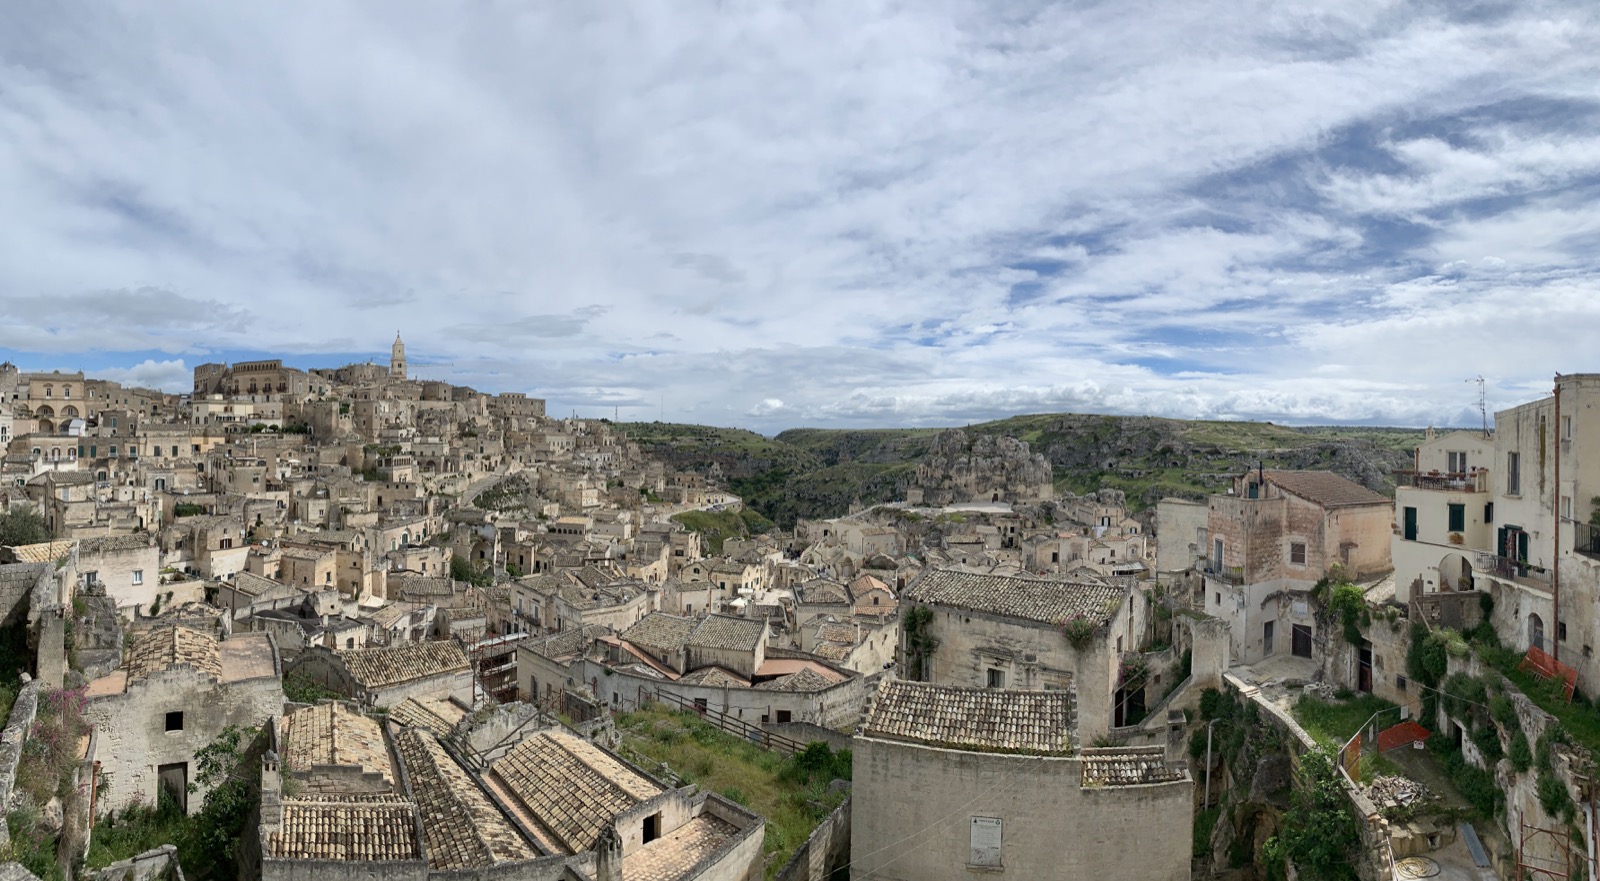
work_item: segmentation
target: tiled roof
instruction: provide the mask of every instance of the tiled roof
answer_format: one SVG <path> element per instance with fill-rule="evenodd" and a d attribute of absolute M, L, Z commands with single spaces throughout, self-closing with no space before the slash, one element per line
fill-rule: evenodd
<path fill-rule="evenodd" d="M 16 563 L 36 563 L 53 562 L 67 555 L 72 550 L 73 540 L 59 540 L 48 542 L 10 547 Z"/>
<path fill-rule="evenodd" d="M 526 739 L 490 767 L 492 772 L 519 799 L 535 819 L 569 852 L 577 853 L 592 848 L 602 828 L 618 814 L 663 792 L 663 788 L 588 742 L 563 732 L 543 731 Z"/>
<path fill-rule="evenodd" d="M 129 534 L 92 537 L 79 540 L 80 554 L 94 554 L 113 553 L 121 551 L 153 549 L 154 545 L 153 538 L 148 534 Z"/>
<path fill-rule="evenodd" d="M 753 651 L 764 635 L 767 627 L 766 621 L 718 615 L 710 615 L 700 621 L 688 639 L 688 645 L 706 648 L 732 650 Z"/>
<path fill-rule="evenodd" d="M 813 650 L 813 654 L 832 661 L 845 661 L 855 649 L 855 645 L 832 642 L 823 642 L 816 645 Z"/>
<path fill-rule="evenodd" d="M 865 736 L 917 742 L 935 746 L 967 750 L 1040 754 L 1063 754 L 1071 751 L 1070 728 L 1071 722 L 1070 693 L 1062 691 L 1022 691 L 946 686 L 895 680 L 882 681 L 862 731 Z"/>
<path fill-rule="evenodd" d="M 1109 619 L 1124 595 L 1122 590 L 1106 585 L 1033 578 L 979 574 L 947 569 L 933 569 L 923 573 L 906 591 L 907 598 L 920 603 L 960 608 L 1057 625 L 1073 614 L 1082 614 L 1102 623 Z"/>
<path fill-rule="evenodd" d="M 454 730 L 453 723 L 425 704 L 414 698 L 408 698 L 390 709 L 389 717 L 398 724 L 407 727 L 416 727 L 425 729 L 439 736 L 449 736 Z"/>
<path fill-rule="evenodd" d="M 809 668 L 762 683 L 757 687 L 768 690 L 791 692 L 813 692 L 828 688 L 836 684 L 815 671 Z"/>
<path fill-rule="evenodd" d="M 130 684 L 173 667 L 188 666 L 220 683 L 222 676 L 221 654 L 216 636 L 186 627 L 157 627 L 137 639 L 130 650 L 127 665 L 127 680 Z"/>
<path fill-rule="evenodd" d="M 818 579 L 801 585 L 795 589 L 798 602 L 806 604 L 821 604 L 846 605 L 851 602 L 851 597 L 845 586 L 832 582 Z"/>
<path fill-rule="evenodd" d="M 1170 767 L 1166 764 L 1163 747 L 1134 747 L 1130 748 L 1085 749 L 1082 758 L 1082 786 L 1087 788 L 1141 785 L 1179 781 L 1186 779 L 1186 772 L 1179 768 Z"/>
<path fill-rule="evenodd" d="M 468 670 L 471 664 L 462 648 L 453 640 L 406 643 L 392 647 L 340 650 L 335 652 L 358 683 L 368 689 L 380 688 L 437 675 Z"/>
<path fill-rule="evenodd" d="M 315 766 L 356 766 L 364 772 L 377 774 L 392 787 L 394 783 L 392 767 L 383 732 L 377 721 L 351 709 L 342 702 L 331 701 L 300 709 L 285 716 L 282 755 L 283 766 L 288 770 L 306 771 Z"/>
<path fill-rule="evenodd" d="M 647 615 L 638 622 L 621 633 L 621 638 L 640 646 L 672 653 L 683 650 L 695 628 L 695 619 L 655 612 Z"/>
<path fill-rule="evenodd" d="M 857 577 L 849 586 L 854 595 L 859 596 L 863 593 L 873 590 L 880 590 L 893 593 L 886 583 L 871 575 L 864 574 Z"/>
<path fill-rule="evenodd" d="M 396 748 L 407 771 L 407 778 L 417 803 L 430 869 L 442 870 L 486 867 L 498 862 L 531 859 L 537 856 L 525 840 L 494 806 L 482 790 L 443 748 L 431 733 L 411 728 L 396 737 Z"/>
<path fill-rule="evenodd" d="M 408 597 L 426 597 L 449 596 L 455 593 L 452 580 L 448 578 L 417 575 L 406 575 L 389 578 L 388 589 L 390 594 L 401 595 Z"/>
<path fill-rule="evenodd" d="M 1266 480 L 1286 491 L 1328 508 L 1392 504 L 1386 497 L 1331 471 L 1311 471 L 1269 470 L 1261 473 Z"/>
<path fill-rule="evenodd" d="M 268 835 L 265 853 L 269 859 L 297 859 L 370 862 L 420 860 L 413 803 L 390 795 L 364 798 L 323 799 L 284 802 L 282 830 Z"/>
<path fill-rule="evenodd" d="M 696 670 L 681 677 L 677 683 L 681 685 L 701 685 L 715 687 L 749 687 L 749 681 L 721 667 L 715 666 L 708 666 Z"/>
<path fill-rule="evenodd" d="M 691 871 L 732 841 L 739 831 L 731 824 L 709 813 L 702 814 L 652 842 L 636 849 L 623 858 L 622 875 L 624 881 L 679 881 L 691 877 Z"/>

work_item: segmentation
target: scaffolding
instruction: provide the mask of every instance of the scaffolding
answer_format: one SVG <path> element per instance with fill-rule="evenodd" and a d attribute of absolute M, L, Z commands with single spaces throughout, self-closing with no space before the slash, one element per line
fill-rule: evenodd
<path fill-rule="evenodd" d="M 1571 833 L 1569 828 L 1554 830 L 1528 824 L 1519 810 L 1519 838 L 1516 853 L 1516 878 L 1531 881 L 1571 881 L 1570 867 L 1571 861 Z M 1538 843 L 1546 840 L 1559 857 L 1553 858 L 1530 856 L 1528 852 L 1530 843 Z M 1552 867 L 1559 863 L 1559 868 Z"/>

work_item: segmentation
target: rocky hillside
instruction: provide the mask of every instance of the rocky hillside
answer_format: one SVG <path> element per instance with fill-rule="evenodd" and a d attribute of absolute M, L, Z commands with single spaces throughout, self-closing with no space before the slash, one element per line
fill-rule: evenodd
<path fill-rule="evenodd" d="M 962 427 L 967 438 L 1004 437 L 1023 441 L 1048 463 L 1056 490 L 1084 493 L 1107 487 L 1126 491 L 1131 508 L 1144 509 L 1166 495 L 1198 498 L 1224 487 L 1229 476 L 1254 467 L 1333 470 L 1382 493 L 1393 494 L 1392 471 L 1410 466 L 1412 448 L 1422 441 L 1421 430 L 1356 427 L 1291 428 L 1264 423 L 1183 421 L 1148 417 L 1053 414 L 1024 416 Z M 709 472 L 713 463 L 731 488 L 764 515 L 787 527 L 798 517 L 838 516 L 853 505 L 897 500 L 931 473 L 950 454 L 936 450 L 941 429 L 828 430 L 795 428 L 770 439 L 744 430 L 661 423 L 627 423 L 617 426 L 647 452 L 675 468 Z"/>

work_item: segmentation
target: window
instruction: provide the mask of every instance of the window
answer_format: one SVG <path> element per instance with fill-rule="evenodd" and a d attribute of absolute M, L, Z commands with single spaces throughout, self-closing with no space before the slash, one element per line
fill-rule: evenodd
<path fill-rule="evenodd" d="M 108 456 L 112 457 L 116 457 L 118 454 L 118 449 L 116 445 L 112 445 L 108 447 Z"/>
<path fill-rule="evenodd" d="M 1507 495 L 1520 495 L 1520 452 L 1508 452 L 1507 457 Z"/>
<path fill-rule="evenodd" d="M 1557 623 L 1557 637 L 1558 641 L 1565 642 L 1567 639 L 1567 624 L 1564 620 Z"/>
<path fill-rule="evenodd" d="M 1563 417 L 1562 430 L 1562 438 L 1569 441 L 1573 436 L 1572 431 L 1573 418 L 1569 415 Z"/>
<path fill-rule="evenodd" d="M 1306 565 L 1307 559 L 1307 547 L 1305 543 L 1301 542 L 1292 542 L 1290 545 L 1290 560 L 1291 564 L 1301 566 Z"/>
<path fill-rule="evenodd" d="M 1403 508 L 1403 538 L 1407 541 L 1416 541 L 1418 533 L 1418 509 L 1415 507 L 1408 506 Z"/>
<path fill-rule="evenodd" d="M 1453 503 L 1448 505 L 1448 531 L 1453 532 L 1462 532 L 1465 528 L 1465 508 L 1464 504 L 1457 504 Z"/>
<path fill-rule="evenodd" d="M 143 571 L 140 569 L 132 570 L 132 585 L 141 585 L 143 582 Z"/>
<path fill-rule="evenodd" d="M 1489 524 L 1494 522 L 1494 505 L 1491 501 L 1485 504 L 1483 518 L 1485 524 Z"/>
<path fill-rule="evenodd" d="M 1406 692 L 1408 684 L 1405 676 L 1401 675 L 1396 675 L 1396 689 L 1402 693 Z"/>
<path fill-rule="evenodd" d="M 165 713 L 165 731 L 169 732 L 182 731 L 184 728 L 184 715 L 183 711 L 173 711 Z"/>
<path fill-rule="evenodd" d="M 1005 674 L 1003 670 L 995 669 L 989 669 L 987 672 L 987 687 L 992 688 L 1004 688 Z"/>
<path fill-rule="evenodd" d="M 777 722 L 781 724 L 792 722 L 792 714 L 790 710 L 777 710 L 776 712 Z"/>
<path fill-rule="evenodd" d="M 1451 451 L 1447 453 L 1448 465 L 1448 471 L 1451 473 L 1466 473 L 1468 469 L 1466 452 Z"/>
<path fill-rule="evenodd" d="M 1214 592 L 1214 605 L 1220 606 L 1221 602 L 1220 597 L 1220 592 Z"/>

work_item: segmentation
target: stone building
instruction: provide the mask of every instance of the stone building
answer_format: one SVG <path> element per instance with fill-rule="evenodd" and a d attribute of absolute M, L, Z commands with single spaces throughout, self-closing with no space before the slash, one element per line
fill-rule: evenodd
<path fill-rule="evenodd" d="M 854 740 L 851 878 L 884 881 L 965 881 L 975 875 L 1000 874 L 1021 879 L 1066 878 L 1124 878 L 1145 881 L 1187 881 L 1190 876 L 1194 783 L 1185 769 L 1165 764 L 1162 747 L 1075 749 L 1071 698 L 1067 693 L 958 687 L 889 680 L 882 682 L 867 718 Z"/>
<path fill-rule="evenodd" d="M 484 779 L 547 854 L 595 854 L 595 879 L 668 878 L 711 881 L 754 881 L 762 877 L 763 819 L 715 793 L 668 788 L 607 751 L 561 730 L 533 734 L 491 765 Z"/>
<path fill-rule="evenodd" d="M 152 534 L 131 534 L 87 538 L 79 540 L 79 565 L 85 581 L 103 585 L 107 594 L 124 614 L 131 616 L 134 608 L 142 606 L 147 609 L 160 592 L 160 550 Z"/>
<path fill-rule="evenodd" d="M 1229 621 L 1233 629 L 1234 661 L 1250 664 L 1287 650 L 1294 655 L 1310 658 L 1324 638 L 1317 632 L 1310 602 L 1310 589 L 1337 565 L 1346 579 L 1378 577 L 1391 571 L 1392 502 L 1381 495 L 1330 471 L 1257 470 L 1235 477 L 1230 495 L 1213 495 L 1208 501 L 1206 556 L 1204 566 L 1203 610 L 1209 615 Z"/>
<path fill-rule="evenodd" d="M 911 609 L 926 609 L 929 617 L 919 632 L 935 641 L 933 648 L 918 656 L 912 628 L 902 622 L 900 668 L 907 678 L 953 686 L 1076 692 L 1080 728 L 1093 738 L 1120 724 L 1116 710 L 1126 703 L 1116 698 L 1119 664 L 1122 653 L 1138 651 L 1144 635 L 1146 611 L 1142 599 L 1131 586 L 977 574 L 949 569 L 930 569 L 921 574 L 907 589 L 901 601 L 908 621 Z M 1082 621 L 1087 638 L 1078 646 L 1062 631 L 1068 620 Z"/>
<path fill-rule="evenodd" d="M 301 676 L 368 706 L 392 707 L 408 697 L 457 697 L 470 701 L 472 690 L 472 672 L 468 656 L 460 644 L 453 640 L 405 642 L 383 647 L 332 650 L 319 646 L 308 647 L 287 670 L 288 675 Z"/>
<path fill-rule="evenodd" d="M 198 809 L 207 790 L 196 781 L 195 752 L 212 743 L 226 726 L 258 727 L 281 712 L 284 700 L 275 645 L 267 634 L 237 634 L 223 641 L 213 634 L 181 626 L 152 629 L 133 642 L 124 666 L 87 685 L 85 715 L 94 727 L 92 755 L 86 757 L 98 763 L 104 775 L 96 796 L 96 809 L 105 813 L 137 803 L 155 804 L 162 788 L 172 793 L 189 811 Z"/>
<path fill-rule="evenodd" d="M 1413 469 L 1399 474 L 1394 507 L 1396 528 L 1391 538 L 1391 555 L 1395 568 L 1396 600 L 1407 604 L 1413 596 L 1442 591 L 1465 591 L 1474 589 L 1473 566 L 1478 553 L 1494 548 L 1495 478 L 1496 472 L 1493 435 L 1462 431 L 1433 436 L 1430 429 L 1430 438 L 1416 449 Z"/>

